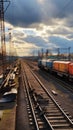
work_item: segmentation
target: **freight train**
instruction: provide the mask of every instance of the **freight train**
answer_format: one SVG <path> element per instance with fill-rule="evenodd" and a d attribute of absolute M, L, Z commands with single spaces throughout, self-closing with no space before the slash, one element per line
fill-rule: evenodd
<path fill-rule="evenodd" d="M 45 69 L 54 74 L 58 75 L 62 77 L 65 77 L 69 79 L 73 80 L 73 62 L 71 61 L 61 61 L 60 59 L 60 61 L 48 59 L 39 59 L 38 62 L 38 67 L 41 69 Z"/>

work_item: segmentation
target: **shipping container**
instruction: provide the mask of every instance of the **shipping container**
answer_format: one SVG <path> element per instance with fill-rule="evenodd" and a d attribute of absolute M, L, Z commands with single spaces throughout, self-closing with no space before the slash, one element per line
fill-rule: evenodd
<path fill-rule="evenodd" d="M 73 76 L 73 63 L 72 63 L 70 64 L 69 65 L 69 74 Z"/>
<path fill-rule="evenodd" d="M 58 71 L 59 67 L 59 61 L 53 61 L 53 70 L 54 70 Z"/>
<path fill-rule="evenodd" d="M 60 61 L 59 64 L 59 69 L 57 69 L 61 72 L 68 73 L 69 71 L 69 66 L 70 62 L 64 61 Z"/>
<path fill-rule="evenodd" d="M 48 61 L 47 59 L 46 64 L 47 69 L 52 69 L 53 67 L 53 61 L 49 60 Z"/>
<path fill-rule="evenodd" d="M 70 62 L 68 61 L 54 61 L 53 64 L 53 69 L 60 72 L 68 73 L 69 71 L 69 66 Z"/>

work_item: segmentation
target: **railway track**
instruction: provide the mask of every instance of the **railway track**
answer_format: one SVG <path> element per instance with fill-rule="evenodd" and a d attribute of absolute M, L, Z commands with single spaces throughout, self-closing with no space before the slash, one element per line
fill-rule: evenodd
<path fill-rule="evenodd" d="M 25 88 L 24 87 L 24 91 L 26 91 L 26 95 L 27 107 L 29 118 L 31 129 L 32 130 L 34 129 L 39 130 L 73 130 L 73 123 L 71 117 L 68 112 L 64 112 L 62 109 L 57 103 L 47 90 L 45 87 L 34 73 L 30 70 L 29 66 L 27 66 L 23 61 L 21 64 L 22 76 Z"/>
<path fill-rule="evenodd" d="M 64 80 L 63 77 L 61 77 L 47 73 L 49 72 L 44 70 L 39 70 L 43 72 L 44 72 L 45 76 L 48 77 L 53 80 L 62 85 L 62 87 L 66 88 L 67 89 L 71 92 L 73 93 L 73 82 L 66 80 L 68 79 Z M 29 66 L 33 69 L 34 67 L 34 65 L 32 61 L 30 65 L 29 62 L 27 62 Z M 35 68 L 36 68 L 36 67 L 35 66 Z"/>

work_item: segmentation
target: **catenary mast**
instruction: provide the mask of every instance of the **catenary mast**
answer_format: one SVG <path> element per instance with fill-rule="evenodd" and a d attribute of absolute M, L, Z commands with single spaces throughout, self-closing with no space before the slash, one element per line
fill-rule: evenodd
<path fill-rule="evenodd" d="M 3 73 L 5 71 L 5 67 L 4 64 L 6 61 L 6 50 L 5 37 L 5 27 L 4 18 L 4 14 L 6 11 L 10 3 L 10 1 L 8 0 L 0 0 L 0 27 L 1 41 L 1 55 L 2 59 L 1 57 L 3 68 Z M 4 2 L 8 2 L 8 4 L 5 10 L 4 9 Z"/>

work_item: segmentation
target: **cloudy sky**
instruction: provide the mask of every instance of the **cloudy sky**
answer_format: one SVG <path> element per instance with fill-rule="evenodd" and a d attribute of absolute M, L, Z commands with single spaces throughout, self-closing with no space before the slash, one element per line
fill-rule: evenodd
<path fill-rule="evenodd" d="M 53 50 L 58 50 L 55 48 L 66 48 L 71 47 L 71 52 L 73 52 L 73 0 L 11 0 L 11 3 L 8 9 L 5 14 L 5 18 L 6 36 L 6 44 L 8 48 L 8 35 L 9 31 L 8 28 L 12 28 L 12 30 L 10 30 L 12 34 L 12 43 L 14 43 L 14 47 L 16 48 L 18 55 L 30 55 L 34 54 L 43 48 L 44 50 L 49 49 L 52 51 Z M 67 50 L 63 50 L 63 52 L 67 52 Z"/>

